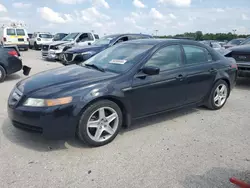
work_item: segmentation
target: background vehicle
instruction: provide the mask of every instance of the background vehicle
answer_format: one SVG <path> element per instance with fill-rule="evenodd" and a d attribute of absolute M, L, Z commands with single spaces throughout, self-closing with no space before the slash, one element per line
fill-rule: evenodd
<path fill-rule="evenodd" d="M 22 63 L 20 56 L 20 54 L 18 48 L 15 46 L 7 46 L 5 47 L 1 45 L 0 48 L 0 82 L 2 82 L 5 80 L 6 76 L 14 73 L 19 71 L 23 68 Z"/>
<path fill-rule="evenodd" d="M 231 90 L 235 85 L 237 70 L 236 64 L 203 44 L 189 40 L 172 40 L 145 39 L 125 42 L 108 48 L 79 65 L 72 65 L 40 73 L 18 83 L 9 96 L 8 109 L 9 117 L 16 127 L 29 129 L 42 134 L 48 138 L 59 138 L 78 135 L 80 139 L 92 146 L 100 146 L 111 142 L 117 135 L 122 125 L 129 126 L 132 120 L 183 107 L 205 105 L 209 108 L 215 110 L 222 108 L 226 102 Z M 19 97 L 15 99 L 17 92 Z M 41 118 L 41 114 L 47 114 Z"/>
<path fill-rule="evenodd" d="M 14 45 L 18 46 L 19 50 L 21 48 L 25 50 L 28 50 L 29 38 L 26 29 L 20 26 L 13 24 L 10 26 L 3 26 L 0 31 L 0 36 L 1 44 L 4 45 Z"/>
<path fill-rule="evenodd" d="M 199 42 L 213 48 L 214 50 L 222 54 L 224 54 L 225 50 L 224 46 L 223 48 L 222 45 L 219 43 L 221 42 L 213 41 L 201 41 Z"/>
<path fill-rule="evenodd" d="M 67 33 L 58 33 L 54 35 L 53 40 L 54 41 L 60 41 L 69 34 Z"/>
<path fill-rule="evenodd" d="M 52 36 L 50 33 L 44 32 L 35 32 L 32 36 L 32 37 L 29 41 L 29 48 L 32 48 L 30 49 L 34 48 L 36 50 L 40 49 L 43 44 L 46 44 L 52 42 L 53 37 Z"/>
<path fill-rule="evenodd" d="M 103 50 L 119 43 L 131 40 L 140 39 L 147 39 L 152 38 L 152 36 L 143 34 L 118 34 L 114 35 L 110 35 L 103 37 L 95 42 L 90 46 L 84 46 L 80 47 L 76 46 L 69 49 L 62 53 L 61 59 L 60 59 L 64 65 L 75 64 L 82 62 L 93 56 Z"/>
<path fill-rule="evenodd" d="M 235 59 L 237 63 L 238 69 L 238 76 L 241 77 L 250 77 L 250 45 L 246 44 L 242 45 L 241 45 L 227 49 L 227 51 L 224 55 L 227 57 L 231 57 Z"/>
<path fill-rule="evenodd" d="M 29 40 L 30 39 L 31 39 L 33 34 L 32 33 L 28 33 Z"/>
<path fill-rule="evenodd" d="M 250 44 L 250 37 L 249 37 L 245 39 L 240 45 L 243 45 Z"/>
<path fill-rule="evenodd" d="M 46 59 L 53 60 L 59 60 L 59 57 L 62 52 L 70 48 L 75 45 L 82 46 L 92 44 L 94 41 L 95 43 L 96 38 L 98 35 L 91 33 L 82 33 L 78 32 L 76 33 L 71 33 L 69 34 L 60 41 L 55 41 L 51 43 L 48 44 L 44 44 L 42 47 L 42 57 Z"/>
<path fill-rule="evenodd" d="M 238 39 L 234 39 L 230 41 L 226 44 L 224 46 L 226 49 L 231 47 L 240 45 L 245 39 L 243 38 L 236 38 Z"/>

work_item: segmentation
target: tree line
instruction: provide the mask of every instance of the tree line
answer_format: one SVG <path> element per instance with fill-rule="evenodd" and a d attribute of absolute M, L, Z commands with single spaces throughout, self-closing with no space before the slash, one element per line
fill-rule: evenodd
<path fill-rule="evenodd" d="M 225 41 L 229 41 L 236 38 L 246 38 L 250 36 L 250 35 L 239 35 L 231 33 L 232 32 L 226 33 L 209 33 L 203 34 L 202 31 L 197 31 L 195 32 L 185 32 L 184 34 L 170 35 L 161 36 L 157 36 L 157 38 L 188 38 L 196 40 L 210 40 Z"/>

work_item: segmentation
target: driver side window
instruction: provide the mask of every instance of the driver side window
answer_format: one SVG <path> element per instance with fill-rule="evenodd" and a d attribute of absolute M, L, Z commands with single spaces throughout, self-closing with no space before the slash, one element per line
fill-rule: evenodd
<path fill-rule="evenodd" d="M 117 42 L 113 45 L 123 42 L 128 41 L 128 37 L 126 36 L 127 37 L 123 37 L 117 40 Z"/>
<path fill-rule="evenodd" d="M 160 68 L 160 71 L 163 71 L 171 69 L 180 67 L 182 64 L 182 56 L 181 47 L 178 45 L 172 45 L 163 48 L 159 50 L 150 58 L 146 64 L 146 66 L 152 66 Z"/>
<path fill-rule="evenodd" d="M 86 33 L 82 34 L 81 34 L 78 39 L 77 42 L 84 42 L 90 40 L 88 38 L 88 34 Z"/>

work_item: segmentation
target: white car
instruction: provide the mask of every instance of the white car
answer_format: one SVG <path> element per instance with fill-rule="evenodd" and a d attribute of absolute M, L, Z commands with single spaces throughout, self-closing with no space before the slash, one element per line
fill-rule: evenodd
<path fill-rule="evenodd" d="M 22 48 L 25 50 L 28 50 L 29 40 L 28 34 L 26 30 L 22 27 L 9 26 L 7 27 L 2 27 L 0 30 L 0 37 L 1 43 L 3 46 L 16 45 L 19 49 Z"/>
<path fill-rule="evenodd" d="M 60 41 L 56 41 L 46 44 L 42 45 L 42 57 L 49 60 L 57 60 L 61 59 L 59 57 L 62 53 L 64 51 L 72 47 L 73 46 L 81 46 L 90 45 L 98 39 L 99 39 L 99 36 L 95 34 L 91 33 L 83 33 L 77 32 L 75 33 L 71 33 L 69 34 L 64 38 Z"/>
<path fill-rule="evenodd" d="M 41 49 L 42 45 L 45 44 L 51 43 L 53 41 L 53 37 L 52 34 L 44 32 L 35 32 L 32 36 L 30 40 L 29 41 L 29 47 L 30 49 L 35 48 L 33 49 L 37 50 Z"/>

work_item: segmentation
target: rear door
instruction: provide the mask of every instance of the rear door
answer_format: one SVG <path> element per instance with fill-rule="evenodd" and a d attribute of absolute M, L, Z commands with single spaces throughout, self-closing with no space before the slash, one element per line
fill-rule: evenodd
<path fill-rule="evenodd" d="M 211 55 L 207 50 L 207 49 L 199 46 L 191 45 L 183 45 L 183 48 L 185 56 L 185 61 L 186 83 L 187 81 L 186 90 L 186 98 L 187 96 L 186 102 L 189 103 L 194 103 L 202 101 L 207 95 L 211 89 L 213 85 L 218 69 L 216 60 L 215 62 Z"/>
<path fill-rule="evenodd" d="M 7 39 L 6 40 L 5 44 L 18 44 L 18 39 L 16 33 L 16 29 L 14 28 L 6 28 L 6 33 L 5 31 L 6 36 L 3 36 Z"/>
<path fill-rule="evenodd" d="M 21 28 L 17 28 L 16 30 L 17 40 L 17 44 L 27 44 L 28 40 L 28 38 L 27 34 L 25 30 Z"/>

